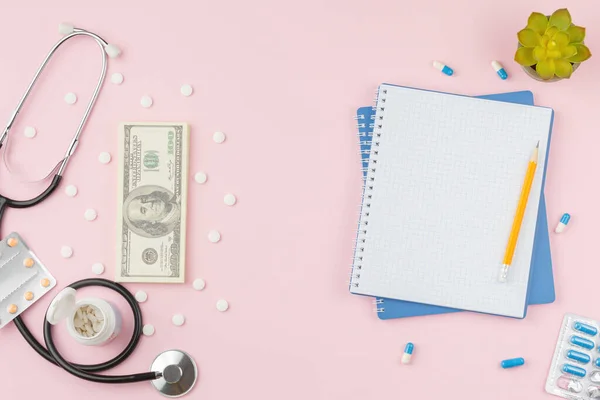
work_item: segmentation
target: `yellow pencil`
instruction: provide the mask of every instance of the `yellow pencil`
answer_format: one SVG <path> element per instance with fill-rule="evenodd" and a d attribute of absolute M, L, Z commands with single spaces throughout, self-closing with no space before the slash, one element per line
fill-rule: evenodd
<path fill-rule="evenodd" d="M 539 145 L 539 140 L 530 159 L 526 173 L 516 213 L 514 219 L 506 249 L 499 278 L 500 282 L 506 282 L 510 265 L 511 266 L 521 226 L 528 200 L 529 195 L 534 178 L 537 166 Z"/>

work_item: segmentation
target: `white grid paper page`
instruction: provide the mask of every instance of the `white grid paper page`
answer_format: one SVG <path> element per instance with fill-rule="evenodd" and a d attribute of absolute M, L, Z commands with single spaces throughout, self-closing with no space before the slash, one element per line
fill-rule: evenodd
<path fill-rule="evenodd" d="M 374 130 L 382 136 L 374 138 L 367 182 L 374 189 L 364 193 L 372 195 L 368 209 L 363 206 L 361 226 L 367 233 L 360 233 L 351 287 L 353 293 L 397 299 L 514 317 L 524 316 L 532 252 L 552 110 L 546 108 L 499 102 L 414 89 L 381 85 Z M 497 281 L 530 156 L 539 140 L 538 164 L 507 283 Z"/>

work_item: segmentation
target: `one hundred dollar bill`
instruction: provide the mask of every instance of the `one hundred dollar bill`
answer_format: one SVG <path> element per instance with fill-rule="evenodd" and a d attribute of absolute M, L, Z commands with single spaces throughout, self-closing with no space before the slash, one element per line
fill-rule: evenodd
<path fill-rule="evenodd" d="M 119 180 L 117 210 L 117 249 L 116 282 L 181 283 L 185 280 L 186 220 L 189 144 L 189 129 L 187 123 L 122 123 L 119 130 Z"/>

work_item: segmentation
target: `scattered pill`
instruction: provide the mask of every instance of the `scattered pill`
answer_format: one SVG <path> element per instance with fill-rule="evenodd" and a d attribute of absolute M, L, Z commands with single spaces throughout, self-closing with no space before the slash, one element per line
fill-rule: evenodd
<path fill-rule="evenodd" d="M 180 91 L 182 95 L 187 97 L 193 94 L 193 90 L 192 86 L 188 84 L 185 84 L 181 86 Z"/>
<path fill-rule="evenodd" d="M 108 164 L 111 160 L 111 156 L 110 153 L 106 152 L 101 152 L 99 155 L 98 159 L 100 163 L 104 164 Z"/>
<path fill-rule="evenodd" d="M 11 314 L 15 314 L 16 313 L 18 309 L 17 305 L 13 304 L 10 304 L 7 308 L 7 312 Z"/>
<path fill-rule="evenodd" d="M 25 258 L 23 261 L 23 265 L 28 268 L 31 268 L 34 264 L 34 260 L 31 258 Z"/>
<path fill-rule="evenodd" d="M 24 130 L 24 136 L 28 138 L 32 138 L 36 136 L 36 132 L 37 133 L 35 128 L 30 126 L 26 126 Z"/>
<path fill-rule="evenodd" d="M 409 342 L 408 342 L 405 347 L 404 352 L 401 359 L 401 363 L 404 364 L 408 364 L 410 363 L 414 347 L 413 343 Z"/>
<path fill-rule="evenodd" d="M 433 67 L 437 69 L 448 76 L 452 76 L 453 74 L 453 69 L 445 65 L 439 61 L 433 61 Z"/>
<path fill-rule="evenodd" d="M 571 336 L 570 341 L 570 343 L 577 346 L 582 347 L 589 350 L 594 348 L 595 346 L 594 342 L 588 339 L 583 338 L 578 336 Z"/>
<path fill-rule="evenodd" d="M 111 75 L 111 82 L 114 84 L 119 85 L 123 82 L 124 78 L 122 74 L 117 72 Z"/>
<path fill-rule="evenodd" d="M 194 280 L 193 284 L 193 288 L 196 290 L 200 291 L 204 289 L 205 287 L 205 282 L 203 279 L 197 278 L 199 279 Z"/>
<path fill-rule="evenodd" d="M 33 292 L 29 291 L 27 291 L 24 295 L 25 300 L 29 301 L 33 300 L 34 296 Z"/>
<path fill-rule="evenodd" d="M 569 222 L 571 217 L 570 218 L 570 214 L 566 213 L 564 213 L 561 218 L 558 224 L 555 229 L 556 234 L 557 233 L 562 233 L 566 226 Z"/>
<path fill-rule="evenodd" d="M 65 258 L 69 258 L 73 255 L 73 251 L 71 247 L 67 246 L 62 246 L 61 249 L 61 256 Z"/>
<path fill-rule="evenodd" d="M 141 99 L 140 104 L 141 102 L 142 107 L 147 108 L 151 107 L 153 103 L 153 101 L 151 97 L 149 96 L 143 96 Z"/>
<path fill-rule="evenodd" d="M 203 172 L 197 172 L 195 175 L 195 181 L 199 184 L 204 184 L 207 180 L 207 175 Z"/>
<path fill-rule="evenodd" d="M 136 292 L 135 295 L 136 300 L 140 303 L 142 303 L 146 301 L 148 297 L 147 293 L 141 290 L 140 290 Z"/>
<path fill-rule="evenodd" d="M 44 279 L 41 279 L 40 284 L 42 287 L 46 288 L 50 286 L 50 280 L 46 278 L 42 278 Z"/>
<path fill-rule="evenodd" d="M 232 194 L 226 194 L 224 197 L 224 203 L 229 206 L 233 206 L 236 202 L 237 201 L 235 196 Z"/>
<path fill-rule="evenodd" d="M 223 143 L 225 140 L 225 134 L 222 132 L 218 131 L 213 134 L 213 138 L 214 142 L 219 143 Z"/>
<path fill-rule="evenodd" d="M 15 238 L 12 237 L 7 240 L 7 243 L 9 247 L 13 247 L 17 245 L 18 244 L 18 240 Z"/>
<path fill-rule="evenodd" d="M 97 217 L 97 212 L 93 209 L 87 209 L 84 214 L 84 218 L 88 221 L 94 221 Z"/>
<path fill-rule="evenodd" d="M 575 322 L 573 326 L 574 329 L 583 333 L 593 336 L 595 336 L 598 332 L 597 328 L 593 326 L 579 322 Z"/>
<path fill-rule="evenodd" d="M 149 324 L 147 324 L 143 326 L 143 334 L 146 336 L 151 336 L 155 333 L 155 329 L 153 325 Z"/>
<path fill-rule="evenodd" d="M 568 358 L 575 361 L 585 364 L 587 364 L 590 360 L 591 359 L 589 355 L 578 351 L 572 350 L 568 350 L 566 356 Z M 600 359 L 595 361 L 597 364 Z"/>
<path fill-rule="evenodd" d="M 210 242 L 215 243 L 219 242 L 221 237 L 220 233 L 219 232 L 215 230 L 211 230 L 210 232 L 209 230 L 208 238 Z"/>
<path fill-rule="evenodd" d="M 183 315 L 179 314 L 175 314 L 172 318 L 172 323 L 177 326 L 180 326 L 184 324 L 185 322 L 185 318 Z"/>
<path fill-rule="evenodd" d="M 566 373 L 580 377 L 585 377 L 586 373 L 585 369 L 575 366 L 568 364 L 564 364 L 562 368 L 562 372 Z"/>
<path fill-rule="evenodd" d="M 570 377 L 566 376 L 562 376 L 558 379 L 557 383 L 558 387 L 564 390 L 575 393 L 578 393 L 582 391 L 583 387 L 582 383 Z"/>
<path fill-rule="evenodd" d="M 67 196 L 72 197 L 76 196 L 76 195 L 78 191 L 76 186 L 72 185 L 68 185 L 65 189 L 65 192 Z"/>
<path fill-rule="evenodd" d="M 499 77 L 503 80 L 505 80 L 509 77 L 508 76 L 505 70 L 501 64 L 497 61 L 492 61 L 491 64 L 493 68 L 496 72 Z"/>
<path fill-rule="evenodd" d="M 221 312 L 226 312 L 229 307 L 229 305 L 227 301 L 223 299 L 221 299 L 217 301 L 216 306 L 217 310 Z"/>
<path fill-rule="evenodd" d="M 97 275 L 100 275 L 104 273 L 105 269 L 104 265 L 101 263 L 94 263 L 92 266 L 92 272 Z"/>
<path fill-rule="evenodd" d="M 501 367 L 505 369 L 524 365 L 525 361 L 524 358 L 514 358 L 512 359 L 507 359 L 502 361 L 501 363 Z"/>
<path fill-rule="evenodd" d="M 77 101 L 77 97 L 75 93 L 70 92 L 65 95 L 64 99 L 67 104 L 72 105 L 76 103 Z"/>

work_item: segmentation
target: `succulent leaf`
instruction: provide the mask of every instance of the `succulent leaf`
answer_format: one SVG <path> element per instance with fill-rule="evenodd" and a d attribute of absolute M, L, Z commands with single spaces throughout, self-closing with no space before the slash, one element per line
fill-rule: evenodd
<path fill-rule="evenodd" d="M 575 45 L 567 45 L 569 46 L 565 46 L 561 51 L 561 58 L 566 59 L 570 58 L 576 55 L 577 53 L 577 49 Z"/>
<path fill-rule="evenodd" d="M 575 63 L 580 63 L 590 58 L 592 54 L 591 53 L 588 47 L 582 44 L 575 44 L 572 46 L 575 46 L 577 50 L 577 53 L 568 60 L 569 61 Z"/>
<path fill-rule="evenodd" d="M 518 39 L 522 46 L 527 47 L 533 48 L 541 43 L 541 36 L 536 32 L 530 29 L 526 28 L 517 33 Z"/>
<path fill-rule="evenodd" d="M 558 48 L 561 49 L 568 45 L 569 43 L 569 35 L 565 32 L 559 31 L 553 36 L 551 41 L 548 46 L 550 47 L 550 44 L 554 44 L 555 43 Z"/>
<path fill-rule="evenodd" d="M 554 61 L 555 69 L 555 75 L 561 78 L 570 78 L 571 74 L 572 74 L 573 70 L 572 64 L 568 61 L 564 59 L 558 59 Z"/>
<path fill-rule="evenodd" d="M 536 46 L 533 51 L 533 57 L 538 61 L 544 61 L 547 57 L 547 51 L 545 47 L 541 46 Z"/>
<path fill-rule="evenodd" d="M 533 48 L 523 47 L 519 47 L 515 55 L 515 61 L 521 65 L 524 66 L 531 66 L 536 64 L 537 62 L 533 55 Z"/>
<path fill-rule="evenodd" d="M 548 18 L 543 14 L 534 12 L 529 16 L 528 21 L 527 28 L 530 29 L 539 34 L 542 35 L 544 34 L 547 28 L 548 24 Z"/>
<path fill-rule="evenodd" d="M 548 38 L 552 38 L 559 30 L 557 27 L 553 26 L 549 26 L 545 33 L 548 37 Z"/>
<path fill-rule="evenodd" d="M 551 26 L 555 27 L 562 31 L 566 31 L 572 23 L 571 15 L 567 9 L 560 9 L 555 11 L 550 18 L 549 22 Z"/>
<path fill-rule="evenodd" d="M 567 30 L 568 35 L 569 33 L 570 43 L 582 43 L 585 38 L 586 31 L 584 27 L 578 27 L 580 26 L 571 25 Z"/>
<path fill-rule="evenodd" d="M 555 72 L 555 64 L 554 59 L 548 58 L 546 60 L 538 62 L 536 66 L 536 70 L 538 74 L 541 78 L 546 80 L 550 79 L 554 76 Z"/>

